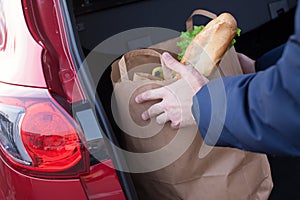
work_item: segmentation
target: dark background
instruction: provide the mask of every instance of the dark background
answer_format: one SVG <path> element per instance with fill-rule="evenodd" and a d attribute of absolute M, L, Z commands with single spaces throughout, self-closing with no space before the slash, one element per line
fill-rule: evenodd
<path fill-rule="evenodd" d="M 294 30 L 294 20 L 295 8 L 292 8 L 291 10 L 281 15 L 277 18 L 269 21 L 257 27 L 256 28 L 241 35 L 241 37 L 236 38 L 238 42 L 235 45 L 235 47 L 238 52 L 242 52 L 254 59 L 256 59 L 263 54 L 268 51 L 286 42 L 291 34 L 293 34 Z"/>
<path fill-rule="evenodd" d="M 104 40 L 123 31 L 141 27 L 158 27 L 171 29 L 180 32 L 185 30 L 185 22 L 194 9 L 204 9 L 219 14 L 223 12 L 230 12 L 237 20 L 239 28 L 241 28 L 243 35 L 254 29 L 271 20 L 268 4 L 277 0 L 228 0 L 224 1 L 220 0 L 137 0 L 73 0 L 75 7 L 75 13 L 77 13 L 77 20 L 82 46 L 87 49 L 92 49 Z M 195 23 L 198 25 L 206 23 L 208 19 L 203 17 L 194 17 Z M 277 27 L 274 33 L 282 33 L 289 24 L 285 24 L 281 27 Z M 289 7 L 293 7 L 296 0 L 287 0 L 289 3 Z M 86 1 L 91 2 L 88 4 L 81 4 Z"/>

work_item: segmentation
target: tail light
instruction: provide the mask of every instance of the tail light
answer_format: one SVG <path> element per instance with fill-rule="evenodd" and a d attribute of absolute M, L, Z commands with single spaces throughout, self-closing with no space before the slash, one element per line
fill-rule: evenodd
<path fill-rule="evenodd" d="M 68 39 L 65 27 L 64 17 L 60 6 L 60 0 L 22 0 L 22 5 L 25 19 L 29 30 L 32 36 L 44 49 L 41 60 L 48 89 L 66 110 L 70 105 L 74 106 L 83 104 L 83 109 L 75 113 L 73 117 L 78 121 L 84 131 L 87 142 L 87 148 L 90 154 L 90 164 L 94 164 L 109 159 L 108 150 L 105 146 L 105 143 L 95 115 L 89 108 L 85 107 L 86 98 L 80 84 L 69 47 Z M 31 144 L 25 147 L 34 164 L 38 164 L 41 157 L 46 158 L 51 162 L 52 155 L 56 159 L 55 153 L 62 156 L 60 161 L 55 161 L 58 166 L 51 164 L 51 170 L 68 167 L 59 163 L 76 162 L 75 158 L 75 154 L 68 156 L 72 149 L 68 150 L 59 150 L 53 151 L 51 155 L 43 156 L 45 152 L 36 150 L 35 154 L 29 153 L 34 149 L 38 148 L 39 140 L 43 140 L 46 144 L 59 143 L 63 141 L 72 144 L 72 141 L 76 141 L 75 134 L 63 137 L 48 137 L 47 135 L 39 136 L 32 142 L 33 137 L 31 132 L 26 130 L 27 128 L 31 130 L 36 129 L 32 132 L 43 132 L 48 129 L 48 132 L 53 129 L 66 129 L 74 131 L 69 125 L 56 127 L 57 121 L 63 122 L 61 115 L 48 116 L 54 120 L 50 123 L 47 122 L 47 114 L 38 114 L 44 116 L 45 121 L 40 121 L 39 124 L 33 123 L 32 119 L 39 118 L 35 111 L 42 109 L 50 111 L 54 106 L 43 102 L 31 108 L 24 118 L 22 133 L 22 139 Z M 39 168 L 44 167 L 50 169 L 47 163 L 41 163 Z M 68 119 L 69 123 L 74 124 L 73 119 Z M 74 148 L 73 144 L 68 147 Z M 63 113 L 62 108 L 59 112 Z M 69 160 L 64 157 L 67 156 Z"/>
<path fill-rule="evenodd" d="M 88 153 L 85 147 L 85 141 L 81 129 L 69 114 L 51 97 L 46 89 L 30 88 L 5 85 L 5 89 L 0 89 L 1 94 L 7 95 L 0 97 L 0 140 L 1 152 L 11 166 L 17 168 L 27 174 L 39 177 L 65 177 L 77 177 L 83 173 L 87 172 L 89 164 Z M 11 90 L 7 89 L 11 87 Z"/>

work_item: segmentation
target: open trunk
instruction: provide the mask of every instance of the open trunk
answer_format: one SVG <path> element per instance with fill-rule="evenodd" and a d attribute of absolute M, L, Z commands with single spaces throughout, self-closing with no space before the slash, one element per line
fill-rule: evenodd
<path fill-rule="evenodd" d="M 111 109 L 111 98 L 113 90 L 110 76 L 111 70 L 110 66 L 112 62 L 126 52 L 130 50 L 146 47 L 171 38 L 177 37 L 181 31 L 185 29 L 185 21 L 195 8 L 202 8 L 210 10 L 217 13 L 227 10 L 234 13 L 237 18 L 242 22 L 239 26 L 242 29 L 243 33 L 248 32 L 237 44 L 237 51 L 246 52 L 249 50 L 256 53 L 257 46 L 249 48 L 249 37 L 261 38 L 263 34 L 251 33 L 251 31 L 270 20 L 268 11 L 257 13 L 258 19 L 249 18 L 247 12 L 251 13 L 266 2 L 257 1 L 253 2 L 247 6 L 242 6 L 243 2 L 234 2 L 236 5 L 219 5 L 215 1 L 198 3 L 192 0 L 183 2 L 178 0 L 170 1 L 128 0 L 109 1 L 95 0 L 83 0 L 79 1 L 71 0 L 67 0 L 72 27 L 67 27 L 73 33 L 73 46 L 74 58 L 77 62 L 85 92 L 92 99 L 99 122 L 104 132 L 108 138 L 116 147 L 110 145 L 111 154 L 116 169 L 121 169 L 124 162 L 115 151 L 117 147 L 123 147 L 121 131 L 114 121 Z M 135 191 L 135 187 L 129 174 L 121 171 L 117 171 L 122 187 L 127 199 L 138 199 Z M 268 46 L 269 49 L 265 46 L 266 42 L 262 39 L 261 46 L 266 51 L 278 44 L 285 41 L 290 32 L 283 34 L 285 38 L 278 38 L 277 43 L 273 41 L 272 46 Z M 198 24 L 207 22 L 203 18 L 195 19 Z M 156 27 L 161 27 L 158 33 Z M 240 8 L 244 8 L 243 12 L 239 10 Z M 275 191 L 277 189 L 275 179 Z M 98 163 L 97 159 L 92 162 Z"/>

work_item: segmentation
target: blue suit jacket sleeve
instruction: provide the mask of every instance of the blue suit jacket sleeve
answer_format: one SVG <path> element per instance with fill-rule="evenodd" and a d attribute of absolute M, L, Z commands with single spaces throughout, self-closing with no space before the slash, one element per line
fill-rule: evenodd
<path fill-rule="evenodd" d="M 212 81 L 200 90 L 194 97 L 193 113 L 199 125 L 199 129 L 206 142 L 211 145 L 227 146 L 239 148 L 245 150 L 267 153 L 268 154 L 300 156 L 300 7 L 298 3 L 295 19 L 295 34 L 290 37 L 287 43 L 282 56 L 276 64 L 265 71 L 254 74 L 229 77 Z M 219 87 L 221 81 L 225 85 Z"/>

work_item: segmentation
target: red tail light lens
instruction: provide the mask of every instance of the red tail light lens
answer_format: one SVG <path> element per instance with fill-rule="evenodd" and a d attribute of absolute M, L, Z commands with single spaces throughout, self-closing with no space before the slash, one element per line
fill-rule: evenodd
<path fill-rule="evenodd" d="M 21 137 L 25 147 L 32 161 L 32 165 L 40 170 L 48 170 L 52 171 L 59 170 L 64 170 L 76 164 L 82 158 L 80 150 L 80 141 L 76 130 L 74 127 L 74 123 L 64 115 L 63 115 L 61 110 L 56 105 L 51 102 L 40 102 L 27 108 L 21 127 Z"/>
<path fill-rule="evenodd" d="M 85 141 L 81 130 L 74 120 L 56 101 L 52 99 L 47 90 L 43 89 L 19 87 L 26 91 L 26 93 L 13 94 L 12 96 L 0 97 L 0 140 L 2 153 L 14 167 L 21 168 L 25 172 L 35 176 L 68 177 L 78 176 L 87 171 L 88 166 L 88 154 L 85 145 Z M 29 97 L 23 96 L 27 93 Z"/>

